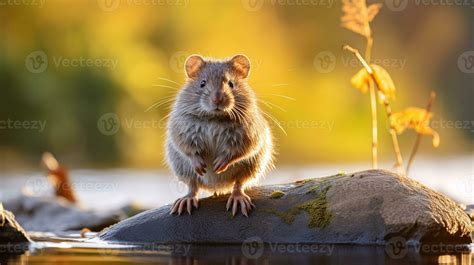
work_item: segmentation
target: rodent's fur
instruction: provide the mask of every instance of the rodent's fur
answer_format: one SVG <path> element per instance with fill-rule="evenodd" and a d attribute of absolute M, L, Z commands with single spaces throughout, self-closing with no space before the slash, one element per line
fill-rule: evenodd
<path fill-rule="evenodd" d="M 168 121 L 166 144 L 166 156 L 167 162 L 175 175 L 191 189 L 203 189 L 214 192 L 221 193 L 229 192 L 237 180 L 243 188 L 256 184 L 273 166 L 273 140 L 269 125 L 258 106 L 256 96 L 247 81 L 250 68 L 250 61 L 243 55 L 237 55 L 227 60 L 217 60 L 205 59 L 195 54 L 187 59 L 185 67 L 187 79 L 185 84 L 178 94 Z M 225 170 L 221 173 L 217 173 L 214 169 L 220 166 Z M 213 103 L 216 97 L 221 97 L 217 105 Z M 200 172 L 201 168 L 206 173 Z"/>

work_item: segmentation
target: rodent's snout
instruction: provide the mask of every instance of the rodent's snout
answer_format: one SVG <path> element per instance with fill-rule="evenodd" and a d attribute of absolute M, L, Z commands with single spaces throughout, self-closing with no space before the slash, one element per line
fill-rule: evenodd
<path fill-rule="evenodd" d="M 231 108 L 230 100 L 229 96 L 223 91 L 217 90 L 211 93 L 209 98 L 210 102 L 211 108 L 214 111 L 225 111 Z"/>
<path fill-rule="evenodd" d="M 224 93 L 220 92 L 216 92 L 211 95 L 211 101 L 217 106 L 221 105 L 226 99 Z"/>

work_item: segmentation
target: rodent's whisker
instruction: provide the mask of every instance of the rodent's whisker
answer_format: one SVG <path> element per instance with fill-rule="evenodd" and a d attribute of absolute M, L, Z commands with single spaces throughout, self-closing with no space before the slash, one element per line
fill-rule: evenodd
<path fill-rule="evenodd" d="M 161 100 L 155 103 L 146 109 L 145 112 L 148 112 L 154 110 L 159 107 L 165 104 L 170 103 L 175 101 L 175 98 L 171 98 L 167 99 Z"/>
<path fill-rule="evenodd" d="M 169 79 L 161 77 L 158 77 L 158 79 L 170 82 L 175 84 L 179 86 L 182 86 L 182 84 L 179 84 L 179 83 Z"/>
<path fill-rule="evenodd" d="M 174 87 L 165 85 L 157 84 L 153 84 L 151 85 L 155 87 L 170 88 L 175 90 L 179 90 L 179 88 Z"/>
<path fill-rule="evenodd" d="M 281 125 L 281 123 L 277 120 L 279 119 L 277 119 L 268 113 L 262 110 L 262 113 L 270 119 L 281 129 L 283 133 L 287 136 L 287 133 Z"/>
<path fill-rule="evenodd" d="M 159 123 L 161 124 L 162 121 L 170 117 L 172 113 L 173 112 L 170 112 L 162 118 L 160 119 Z"/>
<path fill-rule="evenodd" d="M 266 85 L 268 84 L 261 84 L 257 83 L 252 85 L 254 87 L 278 87 L 287 86 L 290 84 L 285 83 L 281 83 Z"/>
<path fill-rule="evenodd" d="M 295 101 L 296 101 L 296 99 L 285 95 L 278 94 L 274 94 L 270 93 L 271 94 L 259 94 L 259 96 L 274 96 L 279 97 L 290 100 Z"/>
<path fill-rule="evenodd" d="M 280 106 L 274 103 L 267 101 L 266 101 L 262 99 L 256 99 L 260 102 L 261 102 L 265 105 L 271 109 L 273 109 L 273 107 L 274 107 L 282 111 L 283 112 L 288 112 Z"/>

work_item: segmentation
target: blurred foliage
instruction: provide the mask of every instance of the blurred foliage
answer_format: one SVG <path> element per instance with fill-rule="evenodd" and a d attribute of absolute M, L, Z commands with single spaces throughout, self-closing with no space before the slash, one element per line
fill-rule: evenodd
<path fill-rule="evenodd" d="M 36 165 L 43 151 L 48 150 L 71 166 L 162 167 L 166 116 L 173 96 L 184 80 L 182 65 L 187 55 L 194 53 L 221 58 L 244 52 L 253 62 L 250 83 L 264 102 L 261 107 L 280 121 L 287 135 L 274 126 L 278 151 L 278 164 L 361 161 L 370 162 L 370 114 L 368 98 L 360 97 L 348 81 L 361 67 L 353 57 L 340 48 L 347 42 L 364 49 L 364 40 L 340 28 L 341 4 L 337 0 L 331 5 L 301 5 L 279 4 L 275 1 L 265 1 L 253 11 L 245 1 L 189 0 L 164 1 L 94 0 L 45 1 L 43 7 L 28 5 L 0 5 L 0 121 L 45 121 L 44 131 L 21 128 L 0 130 L 0 168 L 15 168 Z M 372 61 L 389 70 L 399 89 L 393 110 L 399 111 L 402 106 L 423 104 L 430 90 L 437 90 L 439 98 L 433 112 L 444 121 L 472 121 L 472 76 L 461 72 L 457 65 L 458 56 L 472 47 L 473 17 L 471 7 L 410 5 L 404 12 L 394 12 L 383 6 L 371 27 L 375 40 Z M 468 129 L 434 128 L 445 140 L 435 154 L 472 153 L 472 123 Z M 99 129 L 106 113 L 115 113 L 121 123 L 118 131 L 109 135 Z M 31 72 L 31 52 L 44 51 L 48 61 L 47 69 L 38 73 Z M 391 155 L 389 135 L 380 135 L 380 153 Z M 321 54 L 329 55 L 331 71 L 324 71 L 320 67 Z M 379 111 L 381 130 L 388 126 L 384 113 Z M 413 137 L 401 137 L 401 146 L 411 146 Z M 159 101 L 165 103 L 152 111 L 146 112 L 147 108 Z M 82 65 L 69 66 L 67 62 L 81 59 Z M 425 153 L 434 152 L 427 143 Z"/>

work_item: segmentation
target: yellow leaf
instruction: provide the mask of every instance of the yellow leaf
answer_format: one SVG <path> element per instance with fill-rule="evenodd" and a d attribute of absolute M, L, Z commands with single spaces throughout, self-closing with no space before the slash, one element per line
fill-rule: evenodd
<path fill-rule="evenodd" d="M 374 72 L 374 76 L 378 87 L 379 89 L 387 99 L 395 99 L 395 93 L 396 89 L 392 79 L 386 70 L 380 66 L 375 64 L 372 64 L 371 66 Z"/>
<path fill-rule="evenodd" d="M 438 133 L 434 131 L 433 132 L 433 136 L 432 143 L 434 147 L 438 147 L 440 144 L 440 138 Z"/>
<path fill-rule="evenodd" d="M 374 4 L 370 5 L 367 9 L 367 13 L 368 21 L 370 22 L 374 21 L 373 20 L 380 10 L 382 6 L 382 4 L 378 3 L 380 4 Z"/>
<path fill-rule="evenodd" d="M 370 77 L 366 70 L 364 68 L 360 70 L 351 78 L 351 84 L 357 89 L 363 93 L 366 93 L 368 90 L 368 82 Z"/>
<path fill-rule="evenodd" d="M 342 0 L 342 7 L 343 15 L 341 18 L 341 26 L 361 35 L 368 38 L 372 35 L 369 23 L 370 22 L 369 11 L 366 4 L 366 0 Z M 376 13 L 376 7 L 372 7 L 372 9 L 370 12 L 374 17 Z"/>
<path fill-rule="evenodd" d="M 440 139 L 439 134 L 430 127 L 430 121 L 433 116 L 432 112 L 427 112 L 425 109 L 410 107 L 401 112 L 395 113 L 391 115 L 390 119 L 390 123 L 397 133 L 400 134 L 408 128 L 415 130 L 417 133 L 425 135 L 430 135 L 433 137 L 432 141 L 433 147 L 438 147 L 440 143 Z"/>

